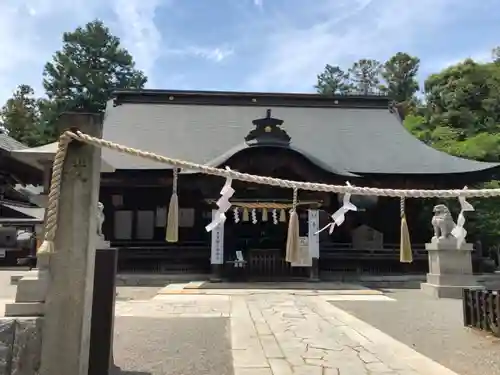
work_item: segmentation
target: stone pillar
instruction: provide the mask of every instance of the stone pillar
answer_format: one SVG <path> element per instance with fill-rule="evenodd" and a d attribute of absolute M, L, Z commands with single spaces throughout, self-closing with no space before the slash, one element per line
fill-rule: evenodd
<path fill-rule="evenodd" d="M 212 270 L 211 281 L 214 282 L 220 282 L 222 278 L 224 259 L 224 222 L 220 225 L 219 225 L 211 231 L 211 272 Z M 214 219 L 217 212 L 214 208 L 212 211 L 212 220 Z"/>
<path fill-rule="evenodd" d="M 309 252 L 312 258 L 312 265 L 310 271 L 310 277 L 311 281 L 319 281 L 319 259 L 320 255 L 319 248 L 319 235 L 314 234 L 319 230 L 319 211 L 314 209 L 308 209 L 308 240 Z"/>
<path fill-rule="evenodd" d="M 97 211 L 100 177 L 100 161 L 101 149 L 76 142 L 70 142 L 62 175 L 62 184 L 59 207 L 58 228 L 55 240 L 55 253 L 50 255 L 50 275 L 51 279 L 45 305 L 40 375 L 88 375 L 89 352 L 95 257 Z M 100 115 L 87 113 L 67 113 L 61 117 L 62 128 L 78 129 L 90 135 L 100 137 L 102 133 L 102 119 Z"/>
<path fill-rule="evenodd" d="M 462 298 L 462 292 L 463 288 L 482 288 L 477 282 L 472 271 L 472 265 L 471 254 L 473 250 L 473 245 L 469 243 L 465 243 L 459 248 L 454 237 L 442 239 L 435 239 L 430 243 L 425 244 L 428 252 L 429 264 L 429 272 L 427 275 L 427 282 L 421 284 L 421 290 L 428 294 L 438 298 L 454 298 L 458 299 Z"/>

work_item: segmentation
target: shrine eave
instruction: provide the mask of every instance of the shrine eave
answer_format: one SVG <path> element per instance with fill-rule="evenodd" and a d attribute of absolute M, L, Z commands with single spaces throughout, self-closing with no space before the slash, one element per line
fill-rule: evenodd
<path fill-rule="evenodd" d="M 262 144 L 250 142 L 244 142 L 234 147 L 217 157 L 206 163 L 206 165 L 213 167 L 223 167 L 228 160 L 242 151 L 252 148 L 284 148 L 301 155 L 314 165 L 328 172 L 339 176 L 348 177 L 361 177 L 344 169 L 340 166 L 326 164 L 315 156 L 309 153 L 291 145 L 271 144 Z M 182 170 L 182 173 L 197 173 L 197 171 L 187 170 Z"/>

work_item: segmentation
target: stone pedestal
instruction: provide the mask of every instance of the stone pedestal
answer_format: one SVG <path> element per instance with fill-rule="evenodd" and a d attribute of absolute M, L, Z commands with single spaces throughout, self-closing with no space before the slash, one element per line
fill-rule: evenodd
<path fill-rule="evenodd" d="M 51 254 L 40 254 L 37 260 L 37 268 L 31 270 L 22 278 L 18 282 L 16 293 L 15 302 L 6 304 L 5 309 L 5 317 L 30 317 L 43 316 L 45 312 L 45 308 L 44 304 L 50 282 L 49 273 L 49 264 Z"/>
<path fill-rule="evenodd" d="M 440 298 L 454 298 L 458 299 L 462 298 L 462 292 L 463 288 L 482 288 L 478 283 L 472 272 L 472 265 L 471 254 L 473 250 L 473 245 L 468 243 L 463 244 L 459 249 L 455 238 L 443 240 L 436 240 L 425 245 L 428 252 L 429 264 L 429 272 L 427 275 L 427 282 L 421 284 L 421 290 L 430 295 Z"/>
<path fill-rule="evenodd" d="M 310 281 L 313 282 L 318 282 L 320 281 L 319 276 L 319 259 L 317 258 L 312 258 L 312 265 L 310 269 Z"/>
<path fill-rule="evenodd" d="M 110 241 L 106 241 L 104 238 L 105 237 L 99 237 L 98 235 L 96 243 L 96 249 L 110 249 Z"/>

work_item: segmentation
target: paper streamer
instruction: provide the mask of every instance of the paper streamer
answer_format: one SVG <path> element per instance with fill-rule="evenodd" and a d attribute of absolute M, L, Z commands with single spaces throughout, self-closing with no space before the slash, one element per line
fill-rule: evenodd
<path fill-rule="evenodd" d="M 332 222 L 328 224 L 324 227 L 316 232 L 315 231 L 315 235 L 316 235 L 329 228 L 329 234 L 332 234 L 336 226 L 340 226 L 345 220 L 345 214 L 349 211 L 357 211 L 357 207 L 352 203 L 350 201 L 351 197 L 351 193 L 345 193 L 343 197 L 343 205 L 335 212 L 331 216 Z M 351 185 L 348 181 L 346 184 L 350 187 Z"/>
<path fill-rule="evenodd" d="M 276 225 L 278 224 L 278 213 L 276 209 L 273 209 L 272 214 L 273 224 Z"/>
<path fill-rule="evenodd" d="M 257 221 L 257 216 L 256 209 L 252 209 L 251 214 L 252 222 L 253 224 L 257 224 L 258 220 Z"/>
<path fill-rule="evenodd" d="M 206 231 L 209 232 L 216 228 L 219 225 L 225 222 L 226 218 L 225 214 L 231 206 L 231 202 L 228 200 L 234 195 L 235 191 L 232 187 L 232 178 L 227 178 L 225 183 L 220 193 L 222 195 L 216 203 L 218 207 L 217 211 L 212 222 L 205 227 Z M 230 171 L 230 168 L 226 166 L 226 170 Z"/>
<path fill-rule="evenodd" d="M 237 223 L 240 221 L 239 212 L 239 208 L 237 207 L 236 206 L 233 210 L 234 218 L 234 222 Z"/>
<path fill-rule="evenodd" d="M 455 228 L 450 232 L 457 240 L 458 248 L 461 248 L 465 241 L 467 235 L 467 231 L 464 227 L 466 221 L 464 212 L 474 211 L 474 207 L 468 202 L 467 202 L 465 197 L 460 196 L 458 197 L 461 208 L 461 210 L 458 216 L 457 221 Z M 467 186 L 465 186 L 463 190 L 467 190 Z"/>

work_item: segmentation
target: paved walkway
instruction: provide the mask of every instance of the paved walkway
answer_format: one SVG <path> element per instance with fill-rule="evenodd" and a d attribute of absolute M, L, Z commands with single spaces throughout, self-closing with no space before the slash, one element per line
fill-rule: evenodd
<path fill-rule="evenodd" d="M 150 301 L 117 302 L 116 312 L 118 316 L 176 317 L 229 317 L 231 329 L 231 347 L 235 375 L 370 375 L 374 374 L 399 375 L 458 375 L 360 320 L 332 305 L 328 301 L 362 299 L 391 303 L 392 299 L 372 290 L 339 290 L 319 291 L 303 290 L 297 291 L 269 290 L 189 290 L 179 286 L 171 285 Z"/>

